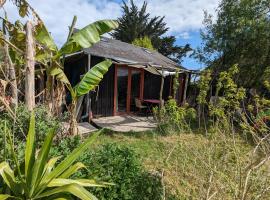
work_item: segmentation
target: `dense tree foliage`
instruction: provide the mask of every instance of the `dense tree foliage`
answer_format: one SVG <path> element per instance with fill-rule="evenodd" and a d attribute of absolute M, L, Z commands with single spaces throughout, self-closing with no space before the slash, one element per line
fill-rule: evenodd
<path fill-rule="evenodd" d="M 233 64 L 238 64 L 240 71 L 238 79 L 238 84 L 248 87 L 261 87 L 262 78 L 265 70 L 270 65 L 270 24 L 269 11 L 270 7 L 269 0 L 222 0 L 217 10 L 217 20 L 214 22 L 212 16 L 206 13 L 204 21 L 205 27 L 201 34 L 204 44 L 200 50 L 199 48 L 196 56 L 202 61 L 203 61 L 213 68 L 216 73 L 229 69 Z"/>
<path fill-rule="evenodd" d="M 118 17 L 119 26 L 112 35 L 115 38 L 125 42 L 131 43 L 135 40 L 139 38 L 143 38 L 146 36 L 150 38 L 152 42 L 154 49 L 156 49 L 162 54 L 176 61 L 176 62 L 180 62 L 182 57 L 186 55 L 186 52 L 192 50 L 187 44 L 184 48 L 175 44 L 176 40 L 175 36 L 163 36 L 169 29 L 164 21 L 164 17 L 158 16 L 150 17 L 150 13 L 147 12 L 147 4 L 145 1 L 140 9 L 134 4 L 133 0 L 131 0 L 129 6 L 124 0 L 122 5 L 123 14 L 119 19 Z"/>

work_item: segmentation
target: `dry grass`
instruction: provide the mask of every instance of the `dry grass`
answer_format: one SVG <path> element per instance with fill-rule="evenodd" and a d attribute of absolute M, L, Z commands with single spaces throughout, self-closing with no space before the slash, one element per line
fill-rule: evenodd
<path fill-rule="evenodd" d="M 164 180 L 166 187 L 169 191 L 180 199 L 239 199 L 243 190 L 243 184 L 245 177 L 245 166 L 248 166 L 249 157 L 253 147 L 240 138 L 234 139 L 227 136 L 216 136 L 206 137 L 200 134 L 178 134 L 167 136 L 159 136 L 152 132 L 147 133 L 113 134 L 105 134 L 100 139 L 101 144 L 114 142 L 120 145 L 125 145 L 131 147 L 139 154 L 146 169 L 153 172 L 164 173 Z M 252 174 L 252 183 L 249 187 L 249 192 L 246 199 L 254 199 L 253 197 L 257 196 L 264 185 L 269 182 L 269 171 L 268 176 L 262 171 Z M 264 175 L 264 179 L 259 178 Z"/>

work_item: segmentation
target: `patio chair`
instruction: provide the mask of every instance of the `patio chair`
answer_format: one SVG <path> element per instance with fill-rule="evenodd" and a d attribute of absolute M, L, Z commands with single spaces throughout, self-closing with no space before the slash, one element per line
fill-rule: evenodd
<path fill-rule="evenodd" d="M 140 112 L 142 113 L 145 109 L 145 112 L 144 112 L 148 118 L 148 106 L 143 105 L 141 100 L 137 98 L 135 98 L 135 104 L 137 109 L 138 107 L 139 111 Z"/>

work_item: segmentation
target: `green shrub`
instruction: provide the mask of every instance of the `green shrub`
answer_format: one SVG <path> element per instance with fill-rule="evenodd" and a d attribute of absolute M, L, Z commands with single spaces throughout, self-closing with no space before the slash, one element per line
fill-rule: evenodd
<path fill-rule="evenodd" d="M 99 199 L 113 200 L 114 199 L 135 199 L 135 195 L 136 181 L 141 171 L 141 167 L 135 154 L 132 150 L 127 147 L 120 147 L 115 144 L 110 144 L 102 146 L 100 150 L 95 153 L 90 160 L 83 161 L 89 166 L 91 166 L 88 176 L 93 176 L 91 177 L 97 178 L 102 174 L 102 181 L 111 182 L 115 183 L 116 185 L 112 187 L 105 189 L 95 189 L 94 192 Z"/>
<path fill-rule="evenodd" d="M 170 99 L 165 103 L 164 107 L 160 109 L 156 108 L 154 108 L 154 115 L 158 122 L 158 129 L 159 133 L 166 135 L 171 133 L 180 132 L 186 132 L 190 130 L 190 126 L 192 121 L 196 118 L 196 113 L 195 109 L 188 107 L 188 105 L 180 106 L 178 106 L 176 101 L 174 99 Z"/>
<path fill-rule="evenodd" d="M 97 199 L 116 200 L 122 199 L 139 200 L 157 200 L 161 199 L 162 191 L 161 178 L 156 174 L 152 174 L 144 170 L 138 156 L 131 148 L 125 146 L 121 146 L 114 144 L 107 144 L 100 146 L 98 146 L 90 151 L 86 152 L 77 159 L 82 162 L 87 166 L 88 170 L 82 170 L 74 175 L 78 178 L 89 178 L 101 181 L 114 183 L 116 185 L 106 188 L 97 188 L 89 190 L 99 198 Z M 78 137 L 64 139 L 57 144 L 51 152 L 55 156 L 64 155 L 68 154 L 81 143 L 81 139 Z"/>
<path fill-rule="evenodd" d="M 99 181 L 111 182 L 115 183 L 115 186 L 108 188 L 98 188 L 94 189 L 93 193 L 100 199 L 108 200 L 123 199 L 133 199 L 135 200 L 142 199 L 156 200 L 161 199 L 161 193 L 162 191 L 160 178 L 156 175 L 145 172 L 140 162 L 137 154 L 131 149 L 127 147 L 123 146 L 119 146 L 116 144 L 106 144 L 101 147 L 97 152 L 93 153 L 90 159 L 84 161 L 89 167 L 89 172 L 88 176 L 98 180 L 98 176 L 103 178 Z"/>
<path fill-rule="evenodd" d="M 6 113 L 2 113 L 0 116 L 0 128 L 1 134 L 4 130 L 4 126 L 6 125 L 6 127 L 14 133 L 16 133 L 16 139 L 25 141 L 26 137 L 25 133 L 27 132 L 29 123 L 29 119 L 31 114 L 23 104 L 19 105 L 16 111 L 16 119 L 15 123 L 13 119 L 8 115 Z M 40 105 L 35 108 L 35 115 L 36 123 L 35 125 L 37 141 L 39 144 L 39 141 L 43 141 L 47 133 L 47 130 L 53 127 L 57 128 L 59 134 L 60 124 L 60 120 L 53 116 L 49 113 L 47 107 L 42 105 Z"/>

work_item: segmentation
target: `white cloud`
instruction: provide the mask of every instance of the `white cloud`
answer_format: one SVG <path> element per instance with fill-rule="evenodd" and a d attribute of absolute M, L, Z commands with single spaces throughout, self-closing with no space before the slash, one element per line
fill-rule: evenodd
<path fill-rule="evenodd" d="M 77 27 L 80 28 L 90 23 L 100 19 L 115 19 L 121 15 L 121 4 L 111 0 L 29 0 L 29 2 L 36 10 L 44 21 L 57 42 L 59 44 L 64 42 L 67 36 L 68 31 L 68 27 L 71 23 L 73 16 L 77 15 L 78 19 L 77 23 Z M 165 16 L 165 21 L 170 29 L 169 34 L 175 34 L 184 39 L 190 38 L 188 32 L 197 30 L 202 27 L 203 14 L 203 10 L 206 10 L 213 14 L 217 7 L 219 0 L 148 0 L 148 12 L 150 12 L 152 16 Z M 16 8 L 8 2 L 5 6 L 5 8 L 8 12 L 11 19 L 16 19 L 18 16 Z M 144 2 L 141 0 L 135 0 L 136 4 L 140 5 Z"/>
<path fill-rule="evenodd" d="M 181 32 L 183 33 L 179 33 L 176 38 L 186 39 L 184 40 L 186 40 L 191 38 L 190 34 L 188 33 L 190 32 Z"/>
<path fill-rule="evenodd" d="M 67 36 L 68 32 L 68 27 L 71 23 L 74 15 L 78 16 L 76 27 L 81 28 L 97 20 L 104 19 L 115 19 L 121 15 L 121 8 L 119 4 L 108 0 L 93 0 L 89 1 L 85 0 L 29 0 L 30 5 L 33 7 L 44 21 L 49 30 L 52 34 L 58 44 L 62 44 L 65 40 Z M 7 2 L 5 8 L 8 12 L 10 18 L 14 19 L 18 18 L 17 10 L 11 3 Z"/>
<path fill-rule="evenodd" d="M 209 13 L 214 14 L 219 4 L 220 0 L 147 0 L 148 4 L 148 11 L 154 16 L 165 16 L 165 20 L 169 28 L 170 28 L 169 33 L 179 34 L 192 31 L 196 31 L 202 27 L 202 23 L 204 16 L 203 10 L 207 10 Z M 137 3 L 141 5 L 143 1 L 139 0 L 136 0 L 136 4 Z"/>

